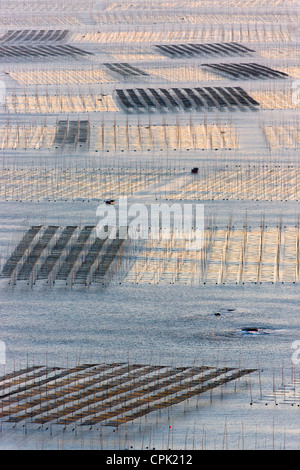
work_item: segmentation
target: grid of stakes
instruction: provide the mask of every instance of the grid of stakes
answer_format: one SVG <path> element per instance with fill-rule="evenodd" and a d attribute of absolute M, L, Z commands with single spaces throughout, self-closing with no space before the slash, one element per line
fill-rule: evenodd
<path fill-rule="evenodd" d="M 271 124 L 261 123 L 265 137 L 270 150 L 277 149 L 295 149 L 299 148 L 300 142 L 300 126 L 298 121 L 292 123 L 288 125 L 285 123 L 275 123 Z"/>
<path fill-rule="evenodd" d="M 256 369 L 241 369 L 225 367 L 172 367 L 147 364 L 111 363 L 107 364 L 85 364 L 69 368 L 38 366 L 28 367 L 0 377 L 0 418 L 10 422 L 30 422 L 39 425 L 54 423 L 65 425 L 74 424 L 93 426 L 100 423 L 109 426 L 117 426 L 148 414 L 185 401 L 190 398 L 212 390 L 256 371 Z"/>
<path fill-rule="evenodd" d="M 248 110 L 257 110 L 260 104 L 255 100 L 241 87 L 202 87 L 200 88 L 176 88 L 166 89 L 162 88 L 158 89 L 149 88 L 145 89 L 116 89 L 116 98 L 123 109 L 127 112 L 147 112 L 151 111 L 166 112 L 172 112 L 182 110 L 189 111 L 222 110 L 226 109 L 234 111 L 239 109 Z"/>
<path fill-rule="evenodd" d="M 50 24 L 54 28 L 61 28 L 72 27 L 81 25 L 78 15 L 69 13 L 57 15 L 43 15 L 36 13 L 35 15 L 32 11 L 30 15 L 6 15 L 2 14 L 0 20 L 0 25 L 5 28 L 25 28 L 23 27 L 34 28 L 39 27 L 48 29 Z"/>
<path fill-rule="evenodd" d="M 159 30 L 155 31 L 151 30 L 132 30 L 124 31 L 121 27 L 119 31 L 106 31 L 98 32 L 74 33 L 70 38 L 74 42 L 102 43 L 106 44 L 117 43 L 123 44 L 134 43 L 146 43 L 161 44 L 177 42 L 210 42 L 230 43 L 235 42 L 239 43 L 258 42 L 290 42 L 292 39 L 290 30 L 287 26 L 279 25 L 253 25 L 247 23 L 241 26 L 232 24 L 218 25 L 213 28 L 209 25 L 200 26 L 183 30 Z"/>
<path fill-rule="evenodd" d="M 80 1 L 68 1 L 64 0 L 59 2 L 55 0 L 51 5 L 51 9 L 53 12 L 70 11 L 85 11 L 93 5 L 91 1 L 87 1 L 84 6 Z M 41 13 L 45 12 L 48 13 L 49 9 L 49 3 L 45 1 L 40 1 L 37 0 L 33 1 L 26 1 L 22 2 L 22 11 L 31 15 L 34 7 L 34 11 Z M 12 1 L 9 0 L 2 3 L 3 11 L 14 11 L 18 10 L 20 6 L 19 2 L 14 0 Z"/>
<path fill-rule="evenodd" d="M 71 145 L 75 148 L 84 144 L 89 146 L 90 138 L 90 120 L 79 120 L 81 119 L 73 120 L 68 119 L 57 121 L 55 125 L 48 126 L 46 122 L 40 125 L 23 125 L 18 122 L 15 124 L 11 125 L 8 119 L 6 127 L 0 127 L 0 149 L 41 149 L 39 148 L 48 149 L 60 146 Z"/>
<path fill-rule="evenodd" d="M 7 119 L 7 123 L 4 127 L 0 127 L 0 149 L 41 149 L 39 148 L 48 149 L 53 148 L 56 130 L 56 126 L 45 123 L 36 125 L 30 125 L 17 122 L 16 124 L 11 124 Z"/>
<path fill-rule="evenodd" d="M 44 167 L 30 168 L 20 168 L 16 165 L 12 168 L 5 168 L 0 171 L 1 182 L 0 195 L 0 199 L 8 201 L 12 200 L 23 201 L 37 201 L 76 200 L 80 199 L 87 200 L 97 200 L 101 201 L 108 199 L 116 199 L 117 197 L 131 195 L 146 188 L 152 184 L 160 185 L 167 180 L 172 179 L 175 171 L 170 168 L 154 168 L 147 164 L 143 166 L 137 165 L 127 168 L 118 167 L 106 168 L 99 167 L 97 168 L 78 168 L 74 167 L 64 168 L 59 167 L 51 168 Z"/>
<path fill-rule="evenodd" d="M 135 284 L 171 284 L 194 285 L 262 283 L 299 283 L 300 260 L 299 241 L 299 222 L 296 226 L 285 227 L 281 225 L 270 227 L 264 224 L 259 227 L 251 227 L 246 224 L 243 228 L 233 227 L 229 224 L 226 228 L 218 228 L 212 224 L 204 230 L 203 240 L 191 248 L 190 243 L 171 234 L 168 238 L 161 232 L 158 237 L 150 234 L 147 240 L 136 252 L 134 261 L 123 281 Z"/>
<path fill-rule="evenodd" d="M 250 94 L 254 99 L 260 103 L 261 108 L 266 109 L 298 109 L 300 106 L 300 102 L 294 99 L 292 90 L 288 89 L 283 91 L 278 90 L 256 91 L 251 91 Z"/>
<path fill-rule="evenodd" d="M 276 6 L 280 6 L 280 0 L 230 0 L 229 2 L 226 0 L 196 0 L 191 2 L 187 6 L 187 12 L 189 9 L 193 10 L 199 8 L 231 7 L 248 9 L 260 7 L 270 7 L 275 8 Z M 144 0 L 137 4 L 130 2 L 125 3 L 118 1 L 113 2 L 108 5 L 105 10 L 107 12 L 112 11 L 114 12 L 123 11 L 135 13 L 139 11 L 151 11 L 152 13 L 153 5 Z M 182 3 L 177 0 L 171 0 L 173 1 L 161 2 L 156 3 L 156 7 L 159 12 L 163 12 L 182 8 Z M 295 0 L 288 0 L 285 4 L 287 6 L 292 6 L 295 4 Z"/>
<path fill-rule="evenodd" d="M 275 371 L 273 371 L 273 383 L 272 389 L 265 393 L 264 394 L 260 388 L 260 394 L 259 399 L 255 399 L 254 404 L 264 404 L 273 403 L 276 405 L 283 405 L 300 406 L 300 380 L 294 365 L 292 365 L 291 370 L 291 375 L 290 379 L 287 379 L 286 367 L 282 366 L 280 381 L 276 378 Z"/>
<path fill-rule="evenodd" d="M 249 226 L 246 218 L 243 228 L 233 227 L 231 218 L 226 227 L 217 227 L 213 220 L 205 230 L 203 247 L 191 250 L 190 244 L 175 237 L 151 239 L 140 245 L 137 256 L 135 242 L 126 243 L 118 236 L 112 240 L 97 238 L 94 226 L 32 226 L 25 234 L 5 264 L 1 275 L 13 282 L 24 280 L 33 284 L 40 279 L 53 283 L 58 279 L 70 284 L 108 283 L 117 269 L 127 282 L 204 284 L 208 283 L 283 282 L 299 282 L 300 264 L 300 226 L 266 225 L 263 216 L 260 226 Z M 45 0 L 22 2 L 24 17 L 18 17 L 19 2 L 5 0 L 0 22 L 3 27 L 27 27 L 27 30 L 10 30 L 0 38 L 0 57 L 16 59 L 67 57 L 82 57 L 92 54 L 77 47 L 58 43 L 70 36 L 72 24 L 80 31 L 72 34 L 71 40 L 94 43 L 124 45 L 125 55 L 129 44 L 138 44 L 143 56 L 142 43 L 152 44 L 152 61 L 165 56 L 172 58 L 249 55 L 256 51 L 243 44 L 260 41 L 272 44 L 274 57 L 280 57 L 282 44 L 293 40 L 293 21 L 298 20 L 298 14 L 270 14 L 267 8 L 281 6 L 280 0 L 196 0 L 189 3 L 182 18 L 182 1 L 157 2 L 155 12 L 151 3 L 144 0 L 137 3 L 117 1 L 107 3 L 104 7 L 88 2 L 55 1 L 51 6 L 53 17 L 48 14 L 49 4 Z M 50 424 L 93 426 L 101 425 L 118 426 L 179 403 L 189 404 L 188 400 L 252 373 L 254 369 L 219 367 L 173 367 L 120 363 L 84 364 L 70 368 L 29 365 L 0 377 L 0 418 L 12 423 L 29 422 L 41 426 Z M 199 199 L 298 200 L 298 167 L 234 167 L 221 168 L 200 169 L 200 174 L 172 180 L 164 194 L 167 199 Z M 55 170 L 14 169 L 1 171 L 5 182 L 0 194 L 6 199 L 109 197 L 133 192 L 161 179 L 160 171 L 147 176 L 128 173 L 107 176 L 102 170 Z M 228 110 L 293 109 L 297 107 L 290 92 L 248 92 L 239 87 L 206 87 L 200 88 L 143 89 L 117 90 L 115 96 L 120 107 L 127 112 Z M 235 148 L 236 140 L 229 126 L 179 126 L 152 126 L 149 119 L 149 126 L 105 126 L 98 128 L 96 147 L 103 150 L 189 148 Z M 0 148 L 49 148 L 56 146 L 90 144 L 89 120 L 67 120 L 58 121 L 56 127 L 9 125 L 0 130 Z M 118 62 L 104 65 L 109 71 L 101 70 L 23 70 L 7 73 L 20 84 L 80 85 L 112 82 L 116 78 L 142 78 L 149 75 L 149 70 Z M 7 96 L 6 106 L 13 112 L 69 112 L 117 110 L 112 97 L 92 96 L 28 96 Z M 300 76 L 298 67 L 287 67 L 277 70 L 258 64 L 205 64 L 200 80 L 185 78 L 195 76 L 194 71 L 182 73 L 182 68 L 177 67 L 176 80 L 194 82 L 218 79 L 218 74 L 231 79 L 277 79 Z M 299 125 L 262 125 L 270 149 L 297 149 L 299 145 Z M 273 391 L 262 398 L 277 403 L 300 404 L 299 380 L 286 385 L 282 368 L 282 386 L 277 388 L 273 377 Z M 78 12 L 84 12 L 93 23 L 120 23 L 120 28 L 84 31 Z M 206 8 L 241 8 L 239 14 L 203 15 L 201 9 Z M 159 28 L 124 28 L 124 24 L 149 23 L 163 23 Z M 163 68 L 156 74 L 168 79 L 169 71 Z M 243 15 L 242 8 L 253 9 L 252 15 Z M 295 0 L 286 0 L 286 6 L 296 7 Z M 181 24 L 168 30 L 167 23 Z M 132 60 L 121 55 L 113 60 Z M 259 14 L 254 11 L 260 7 L 265 9 Z M 62 29 L 32 29 L 39 27 Z M 96 191 L 99 180 L 102 186 Z"/>
<path fill-rule="evenodd" d="M 10 77 L 22 85 L 30 85 L 34 84 L 39 85 L 80 85 L 91 84 L 108 83 L 114 81 L 103 69 L 83 70 L 63 70 L 34 70 L 13 72 L 9 72 Z"/>
<path fill-rule="evenodd" d="M 207 166 L 202 164 L 197 174 L 185 175 L 184 183 L 180 176 L 173 178 L 170 184 L 168 193 L 161 191 L 158 196 L 171 200 L 229 200 L 266 201 L 300 201 L 300 168 L 296 165 L 228 165 L 224 166 L 216 165 L 211 165 Z"/>
<path fill-rule="evenodd" d="M 294 59 L 299 57 L 299 51 L 294 44 L 282 44 L 280 45 L 265 43 L 260 45 L 259 50 L 259 55 L 265 59 Z M 285 72 L 292 76 L 292 72 L 288 73 L 289 66 L 284 68 L 286 68 Z"/>
<path fill-rule="evenodd" d="M 174 63 L 173 67 L 160 66 L 146 67 L 143 69 L 151 75 L 161 78 L 170 82 L 195 82 L 217 80 L 219 81 L 225 79 L 218 75 L 198 66 L 186 65 L 178 65 L 178 62 Z"/>
<path fill-rule="evenodd" d="M 229 124 L 209 124 L 206 122 L 203 124 L 194 123 L 191 118 L 188 124 L 181 124 L 177 118 L 175 125 L 167 124 L 163 119 L 161 125 L 152 123 L 150 117 L 148 124 L 142 124 L 138 121 L 138 125 L 129 125 L 127 120 L 126 125 L 119 125 L 115 122 L 113 126 L 107 126 L 103 120 L 101 127 L 96 128 L 95 135 L 94 148 L 110 152 L 115 151 L 145 151 L 154 150 L 183 149 L 187 150 L 194 149 L 234 149 L 239 147 L 238 137 L 235 129 Z"/>
<path fill-rule="evenodd" d="M 98 24 L 141 24 L 162 23 L 177 23 L 203 26 L 212 23 L 215 25 L 223 25 L 230 21 L 231 24 L 252 23 L 254 27 L 255 23 L 266 24 L 271 23 L 275 24 L 290 23 L 297 21 L 299 17 L 298 13 L 292 14 L 288 13 L 277 14 L 272 12 L 268 13 L 241 14 L 231 13 L 229 21 L 228 15 L 222 14 L 204 14 L 196 12 L 190 13 L 185 11 L 184 18 L 182 15 L 175 11 L 171 14 L 167 11 L 161 12 L 154 10 L 150 12 L 146 10 L 141 12 L 137 10 L 138 11 L 132 12 L 120 11 L 112 13 L 106 12 L 93 13 L 93 20 Z"/>
<path fill-rule="evenodd" d="M 83 94 L 74 95 L 72 94 L 61 95 L 63 94 L 49 95 L 48 93 L 45 95 L 40 95 L 37 93 L 34 95 L 29 95 L 25 93 L 22 95 L 18 95 L 14 94 L 6 96 L 5 101 L 5 108 L 8 113 L 40 113 L 44 114 L 55 113 L 72 113 L 118 111 L 118 109 L 114 103 L 111 95 Z"/>

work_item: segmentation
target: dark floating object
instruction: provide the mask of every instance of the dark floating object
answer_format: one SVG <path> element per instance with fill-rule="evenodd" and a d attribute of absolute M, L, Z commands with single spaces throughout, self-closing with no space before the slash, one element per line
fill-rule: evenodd
<path fill-rule="evenodd" d="M 218 316 L 222 315 L 221 314 L 220 312 L 217 312 L 213 315 Z"/>
<path fill-rule="evenodd" d="M 191 173 L 199 173 L 199 168 L 195 167 L 191 169 Z"/>
<path fill-rule="evenodd" d="M 250 335 L 264 335 L 268 334 L 268 332 L 262 328 L 250 327 L 245 327 L 240 330 L 240 333 Z"/>
<path fill-rule="evenodd" d="M 221 307 L 219 311 L 217 313 L 221 314 L 219 315 L 223 314 L 227 314 L 227 313 L 236 311 L 236 309 L 234 308 L 223 308 Z"/>
<path fill-rule="evenodd" d="M 105 203 L 109 205 L 113 205 L 115 202 L 115 200 L 106 200 Z"/>

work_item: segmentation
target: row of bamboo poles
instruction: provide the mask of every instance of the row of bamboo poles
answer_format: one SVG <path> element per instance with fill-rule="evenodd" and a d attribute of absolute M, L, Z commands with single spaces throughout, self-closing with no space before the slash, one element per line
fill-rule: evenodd
<path fill-rule="evenodd" d="M 63 168 L 46 168 L 42 169 L 32 168 L 25 168 L 5 169 L 0 172 L 1 177 L 0 198 L 7 200 L 35 201 L 44 200 L 57 200 L 61 199 L 72 200 L 83 198 L 87 200 L 92 199 L 100 200 L 107 199 L 115 199 L 121 196 L 128 196 L 145 189 L 153 184 L 159 186 L 170 178 L 175 174 L 175 170 L 170 168 L 160 169 L 155 169 L 148 165 L 143 168 L 141 166 L 135 165 L 128 169 L 119 167 L 115 168 L 85 168 L 85 169 L 73 167 Z"/>
<path fill-rule="evenodd" d="M 228 24 L 238 24 L 245 23 L 249 25 L 254 23 L 261 24 L 273 22 L 273 24 L 287 22 L 292 22 L 296 21 L 298 17 L 288 13 L 281 15 L 274 13 L 265 13 L 259 14 L 254 11 L 253 14 L 244 14 L 241 9 L 239 13 L 233 12 L 228 13 L 212 14 L 197 12 L 186 13 L 183 18 L 180 13 L 171 13 L 167 10 L 162 11 L 157 9 L 151 11 L 142 9 L 144 10 L 132 12 L 128 11 L 121 11 L 101 12 L 91 15 L 92 22 L 96 24 L 133 24 L 166 23 L 170 24 L 174 23 L 187 24 L 217 24 L 221 25 Z"/>
<path fill-rule="evenodd" d="M 138 115 L 137 124 L 131 125 L 127 119 L 125 124 L 118 124 L 115 117 L 112 125 L 107 125 L 104 118 L 99 126 L 91 126 L 90 115 L 86 117 L 87 125 L 87 136 L 84 148 L 100 151 L 113 151 L 117 152 L 132 151 L 178 150 L 215 149 L 234 149 L 239 148 L 238 137 L 230 119 L 226 124 L 220 121 L 214 124 L 208 123 L 206 114 L 200 121 L 194 122 L 191 117 L 188 123 L 184 124 L 177 118 L 175 124 L 167 124 L 164 117 L 161 124 L 153 124 L 149 115 L 147 123 L 141 123 Z M 74 140 L 70 143 L 75 150 L 80 147 L 80 129 L 81 121 L 79 117 L 74 120 L 67 115 L 63 138 L 57 144 L 57 134 L 60 124 L 58 118 L 54 125 L 48 125 L 45 119 L 43 123 L 27 125 L 7 119 L 5 125 L 0 128 L 0 149 L 32 149 L 61 148 L 70 148 L 68 141 L 68 132 L 69 124 L 78 122 Z"/>
<path fill-rule="evenodd" d="M 212 23 L 208 25 L 197 27 L 194 25 L 185 25 L 177 24 L 165 25 L 158 31 L 156 26 L 149 25 L 147 30 L 132 30 L 129 24 L 126 31 L 123 25 L 118 30 L 98 32 L 85 31 L 85 33 L 74 33 L 71 39 L 75 42 L 80 42 L 103 43 L 110 44 L 114 43 L 127 44 L 133 43 L 142 48 L 143 43 L 151 43 L 188 42 L 196 41 L 203 42 L 281 42 L 291 42 L 291 34 L 288 28 L 282 25 L 275 25 L 267 26 L 264 24 L 243 24 L 239 25 L 235 24 L 216 25 Z"/>
<path fill-rule="evenodd" d="M 166 120 L 164 117 L 161 124 L 152 124 L 150 115 L 147 124 L 141 124 L 139 116 L 137 125 L 130 125 L 128 119 L 125 125 L 118 125 L 115 118 L 113 127 L 108 127 L 103 118 L 101 126 L 97 131 L 95 147 L 101 150 L 117 151 L 124 150 L 160 150 L 175 149 L 179 150 L 184 149 L 192 150 L 199 149 L 231 149 L 238 148 L 238 137 L 230 122 L 226 124 L 219 122 L 215 124 L 208 124 L 206 115 L 201 122 L 194 123 L 193 119 L 190 117 L 188 124 L 182 124 L 177 117 L 175 124 L 166 124 Z"/>

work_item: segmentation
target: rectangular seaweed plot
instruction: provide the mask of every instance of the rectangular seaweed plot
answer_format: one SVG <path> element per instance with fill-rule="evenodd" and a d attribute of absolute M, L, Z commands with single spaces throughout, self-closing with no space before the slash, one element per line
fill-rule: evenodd
<path fill-rule="evenodd" d="M 48 42 L 46 43 L 60 42 L 66 39 L 70 30 L 64 30 L 10 30 L 4 35 L 0 39 L 0 43 L 10 44 L 11 43 L 16 44 L 14 43 L 22 42 L 20 43 L 29 42 L 39 43 Z"/>
<path fill-rule="evenodd" d="M 72 244 L 67 255 L 61 265 L 59 269 L 55 279 L 60 280 L 67 280 L 67 279 L 74 267 L 79 257 L 83 254 L 84 248 L 95 226 L 84 226 L 81 230 L 77 238 Z"/>
<path fill-rule="evenodd" d="M 35 46 L 31 45 L 26 46 L 22 45 L 12 45 L 8 46 L 5 44 L 0 46 L 0 57 L 5 58 L 10 58 L 10 57 L 23 59 L 30 58 L 52 58 L 64 56 L 65 57 L 71 57 L 91 55 L 91 53 L 69 45 L 41 45 L 39 44 Z"/>
<path fill-rule="evenodd" d="M 29 248 L 34 239 L 39 232 L 43 226 L 33 226 L 26 232 L 24 236 L 20 242 L 17 246 L 13 253 L 5 264 L 2 271 L 1 276 L 7 278 L 11 277 L 15 271 L 18 264 Z"/>
<path fill-rule="evenodd" d="M 125 240 L 125 231 L 127 231 L 127 228 L 122 229 L 118 230 L 115 237 L 108 246 L 104 254 L 100 260 L 98 265 L 94 273 L 92 278 L 92 282 L 106 284 L 110 277 L 111 273 L 111 269 L 118 255 Z"/>
<path fill-rule="evenodd" d="M 62 232 L 60 236 L 51 250 L 50 254 L 47 257 L 41 267 L 38 274 L 38 279 L 47 279 L 52 271 L 57 262 L 62 254 L 62 253 L 77 227 L 75 226 L 67 226 Z"/>
<path fill-rule="evenodd" d="M 86 143 L 88 139 L 89 127 L 87 120 L 77 121 L 70 121 L 65 120 L 61 121 L 58 121 L 58 124 L 54 141 L 54 145 L 74 144 L 81 143 Z"/>
<path fill-rule="evenodd" d="M 187 88 L 155 89 L 151 88 L 143 89 L 130 89 L 116 90 L 116 100 L 126 112 L 165 112 L 177 110 L 194 111 L 214 110 L 216 109 L 220 110 L 229 109 L 233 111 L 240 109 L 246 110 L 247 109 L 255 110 L 260 104 L 244 91 L 241 87 L 203 87 L 201 88 Z"/>
<path fill-rule="evenodd" d="M 148 73 L 138 68 L 133 66 L 128 63 L 105 63 L 106 68 L 111 72 L 112 72 L 113 77 L 115 74 L 119 79 L 120 77 L 125 79 L 130 78 L 139 78 L 144 77 L 149 75 Z"/>
<path fill-rule="evenodd" d="M 224 384 L 254 372 L 255 369 L 218 368 L 205 366 L 197 367 L 177 367 L 155 366 L 147 364 L 110 363 L 108 364 L 85 364 L 70 368 L 47 368 L 42 366 L 16 372 L 6 377 L 6 381 L 1 390 L 0 402 L 1 406 L 0 418 L 5 418 L 10 422 L 20 422 L 28 420 L 37 425 L 51 423 L 66 425 L 77 423 L 91 426 L 100 423 L 110 426 L 117 426 L 150 413 L 187 400 L 192 397 L 211 390 Z"/>
<path fill-rule="evenodd" d="M 97 238 L 89 248 L 89 250 L 82 263 L 79 267 L 75 274 L 74 283 L 77 284 L 87 284 L 90 279 L 90 273 L 93 266 L 98 259 L 101 253 L 102 248 L 106 241 L 106 238 L 103 239 Z"/>
<path fill-rule="evenodd" d="M 189 44 L 161 45 L 155 45 L 156 50 L 170 58 L 200 57 L 219 56 L 243 56 L 251 54 L 256 51 L 240 44 L 236 43 L 220 43 L 202 44 L 193 43 Z"/>
<path fill-rule="evenodd" d="M 257 64 L 256 63 L 238 64 L 219 63 L 217 64 L 202 64 L 202 66 L 219 74 L 226 77 L 233 79 L 284 79 L 290 77 L 284 72 L 275 70 L 263 65 Z"/>
<path fill-rule="evenodd" d="M 59 227 L 55 226 L 46 227 L 44 232 L 32 249 L 24 260 L 18 273 L 17 278 L 19 280 L 29 280 L 31 274 L 34 268 L 38 262 L 44 251 L 49 244 L 54 235 Z"/>

